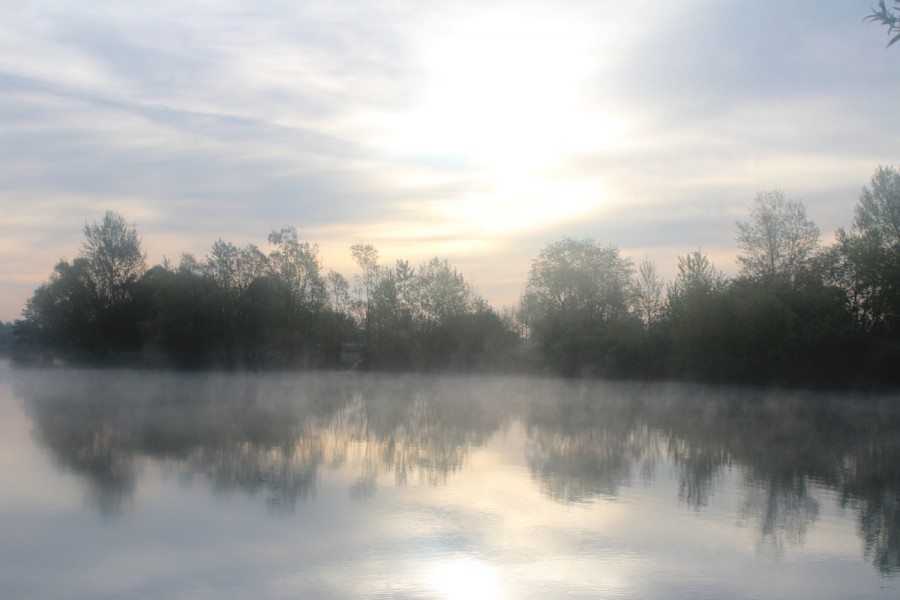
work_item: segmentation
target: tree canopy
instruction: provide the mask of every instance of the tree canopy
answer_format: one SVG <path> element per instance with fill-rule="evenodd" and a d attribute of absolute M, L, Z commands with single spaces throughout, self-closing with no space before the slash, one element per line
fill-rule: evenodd
<path fill-rule="evenodd" d="M 84 225 L 83 232 L 82 257 L 87 260 L 86 267 L 99 299 L 109 305 L 120 303 L 128 296 L 129 289 L 146 270 L 146 258 L 141 249 L 141 242 L 134 224 L 129 225 L 121 215 L 113 211 L 106 211 L 101 221 Z"/>
<path fill-rule="evenodd" d="M 778 278 L 792 282 L 808 265 L 815 252 L 819 237 L 819 228 L 806 217 L 806 210 L 800 200 L 787 200 L 781 190 L 757 193 L 751 206 L 749 220 L 737 222 L 738 233 L 737 240 L 739 252 L 737 259 L 741 267 L 742 275 L 758 280 L 769 281 Z"/>
<path fill-rule="evenodd" d="M 668 378 L 763 384 L 829 386 L 900 386 L 900 174 L 895 167 L 880 167 L 858 196 L 852 228 L 838 230 L 833 244 L 818 248 L 818 230 L 799 201 L 786 199 L 781 191 L 758 193 L 745 220 L 737 222 L 740 274 L 728 279 L 700 248 L 678 257 L 676 278 L 667 286 L 647 258 L 637 267 L 614 246 L 568 237 L 547 243 L 532 262 L 519 304 L 494 311 L 450 261 L 436 256 L 416 266 L 404 259 L 381 265 L 377 248 L 361 241 L 348 249 L 358 268 L 351 280 L 332 270 L 324 272 L 316 243 L 300 239 L 296 228 L 286 226 L 270 233 L 268 255 L 252 243 L 242 248 L 218 238 L 204 257 L 183 254 L 176 268 L 168 260 L 147 270 L 136 228 L 114 211 L 84 228 L 85 240 L 75 260 L 60 260 L 27 302 L 22 319 L 13 324 L 12 356 L 19 362 L 59 360 L 72 364 L 175 366 L 185 368 L 320 368 L 396 370 L 520 370 L 621 378 Z"/>

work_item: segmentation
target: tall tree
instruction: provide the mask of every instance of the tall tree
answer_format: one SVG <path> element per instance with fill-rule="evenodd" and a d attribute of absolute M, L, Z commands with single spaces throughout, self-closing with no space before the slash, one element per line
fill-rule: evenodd
<path fill-rule="evenodd" d="M 631 261 L 620 256 L 618 248 L 598 244 L 590 239 L 577 240 L 566 238 L 548 245 L 532 263 L 522 303 L 539 349 L 550 364 L 566 374 L 585 373 L 621 376 L 636 363 L 632 351 L 642 330 L 641 322 L 628 311 L 633 301 L 632 275 L 633 270 Z"/>
<path fill-rule="evenodd" d="M 848 308 L 862 330 L 881 335 L 900 336 L 900 171 L 893 167 L 881 166 L 871 178 L 871 187 L 864 187 L 860 193 L 853 226 L 850 231 L 838 230 L 835 244 L 820 255 L 825 281 L 842 288 L 846 295 Z"/>
<path fill-rule="evenodd" d="M 246 289 L 255 280 L 266 275 L 269 269 L 268 259 L 264 253 L 254 244 L 249 244 L 239 251 L 237 263 L 237 284 L 240 289 Z"/>
<path fill-rule="evenodd" d="M 900 171 L 893 167 L 880 166 L 871 179 L 871 188 L 863 187 L 855 210 L 854 229 L 863 235 L 872 236 L 874 241 L 885 248 L 892 248 L 900 246 Z"/>
<path fill-rule="evenodd" d="M 670 306 L 695 303 L 704 297 L 720 292 L 724 289 L 726 281 L 725 276 L 718 270 L 705 253 L 698 249 L 684 256 L 678 255 L 678 273 L 673 284 L 669 287 L 668 294 Z"/>
<path fill-rule="evenodd" d="M 84 238 L 82 246 L 82 255 L 87 261 L 87 267 L 101 301 L 106 306 L 115 306 L 129 297 L 129 287 L 137 281 L 146 269 L 146 258 L 141 249 L 141 241 L 134 225 L 129 225 L 121 215 L 113 211 L 106 211 L 102 221 L 84 225 Z"/>
<path fill-rule="evenodd" d="M 334 354 L 333 358 L 334 364 L 338 365 L 342 363 L 342 349 L 344 344 L 345 330 L 350 328 L 345 326 L 350 319 L 349 310 L 351 301 L 349 284 L 344 276 L 331 269 L 326 276 L 326 281 L 329 294 L 329 303 L 332 315 L 331 316 L 334 324 L 332 330 Z"/>
<path fill-rule="evenodd" d="M 777 279 L 793 282 L 799 274 L 807 268 L 818 244 L 819 228 L 806 217 L 806 210 L 800 200 L 788 200 L 780 190 L 757 193 L 751 206 L 749 221 L 737 221 L 738 235 L 737 240 L 740 251 L 738 261 L 741 266 L 741 274 L 751 279 L 770 281 Z"/>
<path fill-rule="evenodd" d="M 610 246 L 601 246 L 591 239 L 576 240 L 571 238 L 565 238 L 548 245 L 532 263 L 524 295 L 534 318 L 541 318 L 550 314 L 580 314 L 597 321 L 613 320 L 627 315 L 632 293 L 631 280 L 633 267 L 631 261 L 620 256 L 618 248 Z"/>
<path fill-rule="evenodd" d="M 285 227 L 278 231 L 272 231 L 267 238 L 273 248 L 269 256 L 269 263 L 272 270 L 294 293 L 304 309 L 313 310 L 321 308 L 328 299 L 324 280 L 321 274 L 318 246 L 313 243 L 298 240 L 297 232 L 294 227 Z"/>
<path fill-rule="evenodd" d="M 664 306 L 663 296 L 664 282 L 659 274 L 655 264 L 646 257 L 638 267 L 634 282 L 635 296 L 635 308 L 644 323 L 649 326 L 655 324 L 660 318 L 663 312 Z"/>
<path fill-rule="evenodd" d="M 413 290 L 414 314 L 423 323 L 439 324 L 445 323 L 450 317 L 466 313 L 472 308 L 475 295 L 463 276 L 445 259 L 435 257 L 420 266 L 413 280 Z"/>
<path fill-rule="evenodd" d="M 378 251 L 371 244 L 363 243 L 356 243 L 351 246 L 351 255 L 356 263 L 362 271 L 361 275 L 357 275 L 357 280 L 360 287 L 360 293 L 364 305 L 368 311 L 377 283 L 379 267 L 378 264 Z"/>
<path fill-rule="evenodd" d="M 727 359 L 733 352 L 731 331 L 734 320 L 725 303 L 724 293 L 727 289 L 727 280 L 702 250 L 698 249 L 678 258 L 678 272 L 667 293 L 667 326 L 671 348 L 669 360 L 670 370 L 677 374 L 706 379 L 720 379 L 728 373 Z"/>
<path fill-rule="evenodd" d="M 239 251 L 232 243 L 225 242 L 220 238 L 212 245 L 211 254 L 207 256 L 206 270 L 221 287 L 226 290 L 231 290 L 237 286 Z"/>
<path fill-rule="evenodd" d="M 75 359 L 98 354 L 100 346 L 98 327 L 98 314 L 100 309 L 97 299 L 97 293 L 87 260 L 81 257 L 71 263 L 61 259 L 55 266 L 48 281 L 41 285 L 27 301 L 23 314 L 24 320 L 17 322 L 17 334 L 21 336 L 23 349 L 39 353 L 54 352 L 67 359 Z M 36 357 L 22 356 L 27 361 Z"/>

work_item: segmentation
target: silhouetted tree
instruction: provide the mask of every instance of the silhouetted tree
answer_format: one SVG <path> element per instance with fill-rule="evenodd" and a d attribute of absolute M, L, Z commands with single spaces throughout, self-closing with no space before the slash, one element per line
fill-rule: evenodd
<path fill-rule="evenodd" d="M 636 311 L 647 326 L 651 326 L 657 323 L 663 315 L 665 304 L 663 296 L 664 282 L 658 273 L 655 263 L 646 258 L 638 266 L 634 284 L 635 292 L 634 306 Z"/>
<path fill-rule="evenodd" d="M 137 307 L 132 296 L 135 285 L 145 269 L 145 258 L 140 249 L 140 241 L 135 226 L 127 224 L 123 216 L 108 210 L 101 221 L 85 225 L 81 256 L 70 262 L 63 260 L 57 264 L 48 282 L 39 287 L 28 301 L 23 312 L 24 320 L 17 330 L 24 339 L 20 345 L 20 358 L 27 360 L 29 355 L 50 353 L 75 362 L 120 359 L 140 348 Z"/>
<path fill-rule="evenodd" d="M 11 350 L 14 340 L 14 324 L 11 322 L 4 322 L 0 321 L 0 355 L 5 355 Z"/>
<path fill-rule="evenodd" d="M 235 288 L 238 284 L 238 276 L 240 252 L 233 244 L 225 242 L 220 238 L 213 244 L 211 252 L 206 261 L 206 270 L 223 289 L 228 290 Z"/>
<path fill-rule="evenodd" d="M 349 284 L 344 276 L 332 270 L 326 275 L 326 281 L 329 293 L 329 307 L 334 325 L 331 333 L 333 337 L 332 343 L 334 350 L 333 361 L 335 365 L 343 365 L 343 348 L 352 329 L 353 324 L 350 309 L 351 300 Z"/>
<path fill-rule="evenodd" d="M 855 212 L 854 224 L 850 231 L 838 230 L 835 244 L 820 255 L 820 267 L 827 282 L 838 286 L 845 291 L 849 310 L 863 331 L 883 336 L 900 337 L 900 172 L 892 167 L 880 167 L 871 180 L 871 188 L 863 188 Z"/>
<path fill-rule="evenodd" d="M 327 297 L 324 280 L 321 275 L 321 266 L 317 244 L 298 240 L 296 229 L 292 227 L 285 227 L 278 231 L 274 231 L 269 234 L 268 239 L 273 248 L 269 256 L 269 264 L 272 272 L 282 280 L 294 294 L 296 299 L 305 310 L 314 311 L 322 307 Z"/>
<path fill-rule="evenodd" d="M 668 290 L 668 304 L 671 310 L 677 312 L 685 306 L 700 302 L 705 298 L 723 291 L 728 282 L 722 272 L 717 269 L 705 253 L 698 249 L 684 256 L 678 256 L 678 273 L 675 280 Z"/>
<path fill-rule="evenodd" d="M 679 375 L 703 379 L 710 378 L 723 379 L 731 369 L 726 366 L 731 354 L 731 330 L 734 320 L 724 299 L 728 281 L 700 249 L 678 258 L 678 273 L 667 294 L 667 328 L 669 332 L 671 348 L 671 369 Z"/>
<path fill-rule="evenodd" d="M 27 301 L 23 314 L 24 320 L 16 322 L 16 334 L 19 338 L 17 358 L 24 361 L 43 360 L 53 354 L 69 359 L 100 355 L 102 346 L 98 326 L 100 306 L 94 280 L 90 273 L 88 261 L 82 257 L 70 263 L 63 259 L 57 263 L 47 282 L 41 285 Z"/>
<path fill-rule="evenodd" d="M 106 211 L 102 221 L 84 225 L 84 240 L 82 246 L 82 257 L 87 261 L 86 265 L 98 297 L 105 306 L 112 306 L 127 300 L 129 293 L 129 287 L 135 283 L 146 269 L 146 259 L 141 250 L 139 237 L 135 226 L 127 224 L 124 218 L 114 211 Z"/>
<path fill-rule="evenodd" d="M 379 277 L 378 252 L 371 244 L 357 243 L 351 246 L 351 255 L 362 272 L 356 276 L 358 287 L 357 294 L 359 298 L 355 304 L 358 318 L 362 325 L 364 338 L 362 342 L 364 349 L 368 350 L 371 346 L 372 328 L 372 316 L 373 302 Z"/>
<path fill-rule="evenodd" d="M 815 251 L 819 236 L 818 227 L 806 217 L 805 209 L 799 200 L 787 200 L 780 190 L 756 194 L 750 210 L 750 220 L 736 223 L 739 231 L 737 240 L 740 251 L 738 258 L 742 275 L 753 279 L 769 281 L 778 278 L 791 282 L 806 268 Z"/>
<path fill-rule="evenodd" d="M 532 263 L 522 303 L 542 355 L 550 364 L 566 373 L 590 372 L 621 376 L 629 364 L 633 365 L 633 344 L 636 338 L 634 328 L 642 329 L 640 320 L 629 312 L 633 299 L 632 277 L 633 269 L 631 261 L 620 256 L 618 248 L 602 246 L 590 239 L 577 240 L 566 238 L 548 245 Z"/>
<path fill-rule="evenodd" d="M 858 204 L 855 209 L 854 227 L 863 234 L 873 236 L 885 249 L 892 249 L 900 246 L 900 171 L 890 166 L 880 166 L 871 179 L 871 188 L 864 187 L 860 195 Z"/>

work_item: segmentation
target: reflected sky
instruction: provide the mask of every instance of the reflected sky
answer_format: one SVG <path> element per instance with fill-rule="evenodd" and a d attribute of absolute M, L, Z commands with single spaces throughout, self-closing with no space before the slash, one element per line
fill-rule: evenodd
<path fill-rule="evenodd" d="M 142 372 L 4 371 L 0 391 L 0 596 L 20 598 L 595 598 L 896 598 L 898 586 L 898 491 L 900 487 L 900 413 L 890 398 L 857 398 L 702 387 L 558 381 L 533 378 L 387 377 L 345 374 L 187 375 Z"/>

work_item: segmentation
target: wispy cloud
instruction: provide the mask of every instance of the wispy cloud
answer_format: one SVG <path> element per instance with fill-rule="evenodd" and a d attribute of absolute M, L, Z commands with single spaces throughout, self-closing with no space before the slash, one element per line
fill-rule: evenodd
<path fill-rule="evenodd" d="M 158 2 L 140 5 L 90 1 L 40 2 L 4 3 L 0 34 L 0 191 L 6 219 L 0 225 L 0 319 L 14 318 L 59 257 L 75 255 L 82 225 L 111 207 L 137 223 L 152 262 L 187 251 L 203 254 L 215 238 L 262 244 L 268 231 L 289 223 L 322 246 L 326 266 L 350 270 L 346 247 L 363 238 L 383 248 L 383 257 L 421 260 L 438 253 L 450 257 L 496 304 L 514 301 L 526 278 L 528 263 L 545 243 L 563 235 L 587 235 L 659 261 L 664 273 L 674 270 L 675 255 L 700 247 L 733 262 L 733 225 L 757 190 L 777 187 L 802 198 L 825 234 L 849 220 L 857 192 L 878 165 L 896 162 L 900 63 L 875 27 L 862 23 L 868 4 L 844 2 L 671 3 L 586 1 L 462 2 Z"/>

